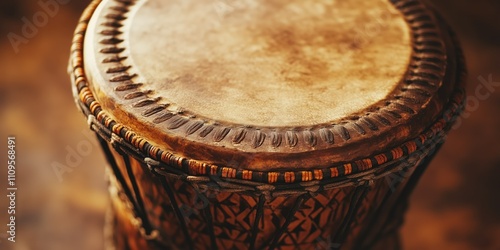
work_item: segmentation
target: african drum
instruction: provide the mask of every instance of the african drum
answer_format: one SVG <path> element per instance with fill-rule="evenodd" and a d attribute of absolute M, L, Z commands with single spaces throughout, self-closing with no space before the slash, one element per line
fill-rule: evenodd
<path fill-rule="evenodd" d="M 461 52 L 452 33 L 432 8 L 420 0 L 273 0 L 207 1 L 183 0 L 96 0 L 86 9 L 76 30 L 71 51 L 70 70 L 76 102 L 97 135 L 109 163 L 111 203 L 109 249 L 399 249 L 398 229 L 402 222 L 409 195 L 444 139 L 454 120 L 462 109 L 465 95 L 463 90 L 464 68 Z"/>

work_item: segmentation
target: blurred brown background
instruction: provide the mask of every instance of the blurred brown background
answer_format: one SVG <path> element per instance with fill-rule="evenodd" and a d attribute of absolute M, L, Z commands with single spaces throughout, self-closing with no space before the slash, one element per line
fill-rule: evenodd
<path fill-rule="evenodd" d="M 66 69 L 73 29 L 87 1 L 66 1 L 45 24 L 37 28 L 33 36 L 17 46 L 13 46 L 7 37 L 9 33 L 22 34 L 23 17 L 32 20 L 43 8 L 38 4 L 49 0 L 1 0 L 0 5 L 0 140 L 6 143 L 0 147 L 5 153 L 7 134 L 17 136 L 18 177 L 17 216 L 17 232 L 16 243 L 12 244 L 6 240 L 6 227 L 0 226 L 0 248 L 20 250 L 31 249 L 52 250 L 83 249 L 102 250 L 104 215 L 107 205 L 107 193 L 104 177 L 104 159 L 99 149 L 92 144 L 92 156 L 83 157 L 72 172 L 63 174 L 60 181 L 52 167 L 55 162 L 66 164 L 67 153 L 82 143 L 95 143 L 94 138 L 89 139 L 81 132 L 86 130 L 86 122 L 74 105 Z M 450 134 L 447 142 L 424 176 L 412 197 L 403 232 L 403 242 L 406 249 L 500 249 L 500 180 L 500 86 L 489 97 L 475 105 L 469 105 L 467 118 L 463 118 L 460 126 Z M 436 0 L 432 2 L 457 33 L 463 45 L 469 71 L 468 95 L 472 97 L 481 77 L 500 83 L 500 0 Z M 7 223 L 7 202 L 5 195 L 6 167 L 1 166 L 0 174 L 0 225 Z M 0 161 L 5 162 L 5 154 L 1 152 Z"/>

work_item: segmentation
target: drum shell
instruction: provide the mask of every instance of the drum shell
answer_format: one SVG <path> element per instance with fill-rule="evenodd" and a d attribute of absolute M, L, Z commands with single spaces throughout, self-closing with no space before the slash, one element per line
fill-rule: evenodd
<path fill-rule="evenodd" d="M 354 185 L 350 183 L 346 185 L 314 192 L 302 193 L 298 192 L 270 197 L 263 193 L 244 191 L 238 192 L 223 190 L 209 186 L 201 186 L 173 175 L 164 176 L 151 171 L 147 164 L 106 143 L 105 152 L 109 151 L 114 159 L 116 169 L 125 177 L 124 185 L 119 182 L 114 174 L 110 174 L 110 186 L 114 219 L 109 226 L 114 231 L 111 245 L 115 245 L 116 249 L 164 249 L 165 247 L 173 249 L 211 249 L 211 237 L 215 237 L 215 248 L 220 249 L 248 249 L 252 240 L 252 233 L 261 198 L 262 211 L 255 240 L 255 249 L 266 249 L 277 236 L 287 217 L 293 212 L 291 221 L 280 235 L 276 245 L 277 249 L 334 249 L 342 246 L 342 249 L 354 249 L 370 247 L 374 249 L 399 249 L 399 238 L 397 230 L 401 224 L 409 193 L 424 170 L 429 160 L 436 152 L 435 145 L 430 145 L 426 151 L 418 152 L 405 160 L 396 162 L 386 167 L 392 170 L 386 175 Z M 151 227 L 157 230 L 154 237 L 148 240 L 149 235 L 144 235 L 144 226 L 123 190 L 124 186 L 129 190 L 134 190 L 136 184 Z M 182 224 L 186 225 L 188 236 L 183 233 Z M 180 219 L 175 212 L 177 208 L 181 213 Z M 170 189 L 173 197 L 169 196 L 166 188 Z M 294 206 L 297 210 L 292 212 Z"/>

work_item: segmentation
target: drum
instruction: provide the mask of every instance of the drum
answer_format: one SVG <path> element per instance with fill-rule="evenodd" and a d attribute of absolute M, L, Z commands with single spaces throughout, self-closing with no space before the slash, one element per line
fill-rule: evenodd
<path fill-rule="evenodd" d="M 435 12 L 421 0 L 354 0 L 346 1 L 308 0 L 249 0 L 233 1 L 205 0 L 95 0 L 84 12 L 76 30 L 71 51 L 70 72 L 77 105 L 86 116 L 89 126 L 97 135 L 109 164 L 111 207 L 109 221 L 109 249 L 400 249 L 398 233 L 411 191 L 440 146 L 464 103 L 464 65 L 461 52 L 452 33 Z"/>

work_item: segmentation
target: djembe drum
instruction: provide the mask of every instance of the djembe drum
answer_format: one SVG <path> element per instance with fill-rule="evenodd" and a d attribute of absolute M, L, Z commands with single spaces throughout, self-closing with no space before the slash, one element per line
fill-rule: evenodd
<path fill-rule="evenodd" d="M 76 101 L 98 137 L 109 163 L 112 206 L 110 248 L 123 249 L 399 249 L 398 232 L 410 192 L 444 139 L 446 132 L 462 109 L 464 96 L 462 82 L 464 71 L 462 56 L 453 35 L 435 12 L 419 0 L 353 0 L 345 1 L 279 0 L 205 1 L 183 0 L 99 0 L 91 3 L 78 25 L 73 42 L 70 69 Z"/>

